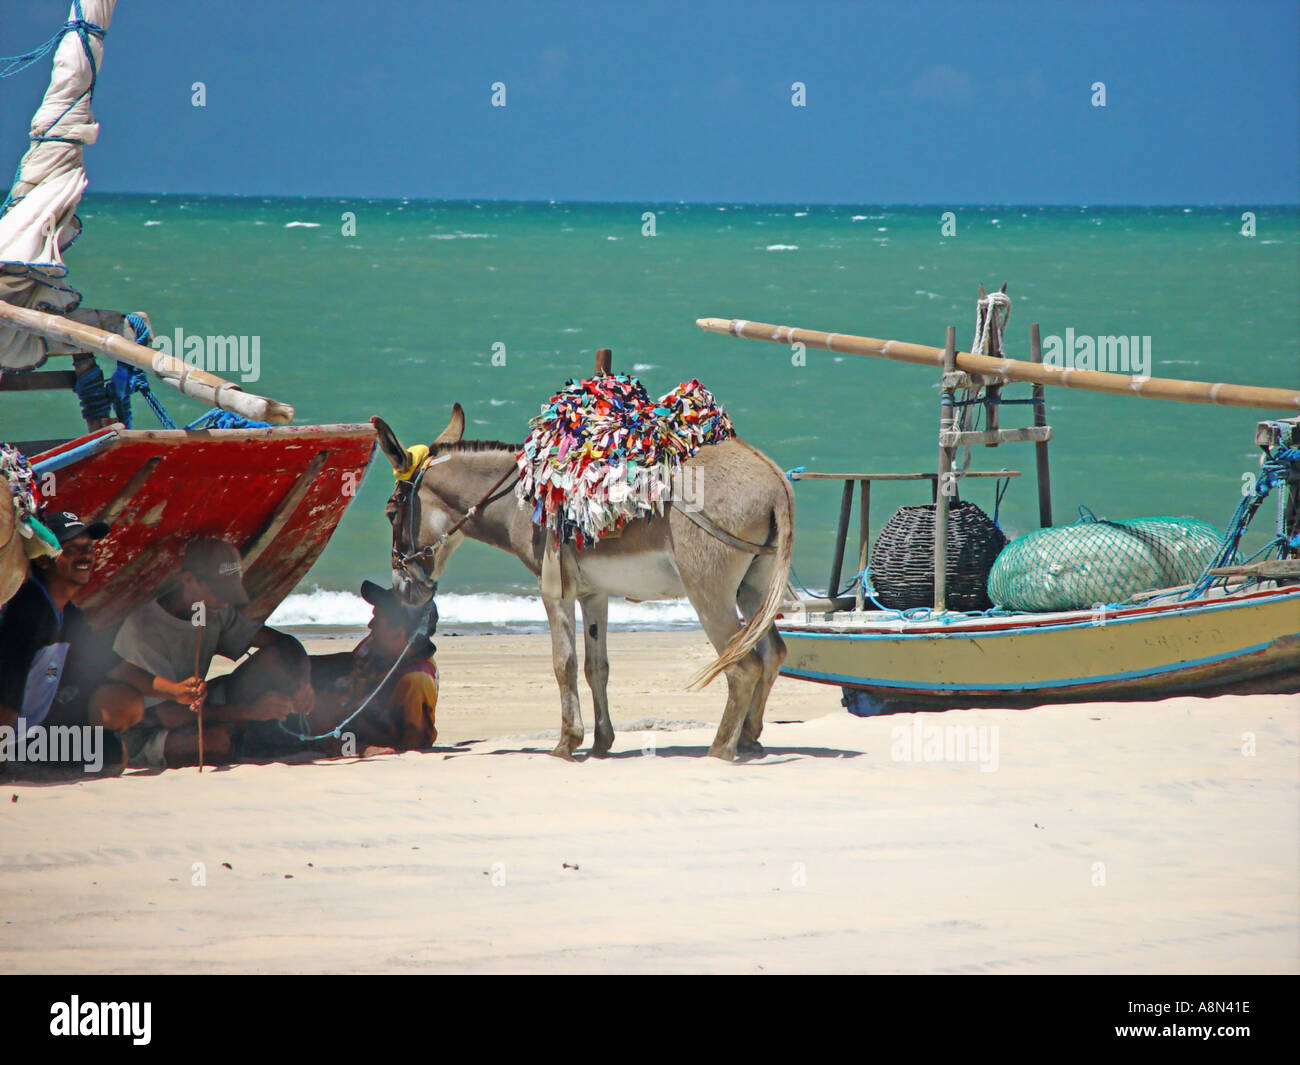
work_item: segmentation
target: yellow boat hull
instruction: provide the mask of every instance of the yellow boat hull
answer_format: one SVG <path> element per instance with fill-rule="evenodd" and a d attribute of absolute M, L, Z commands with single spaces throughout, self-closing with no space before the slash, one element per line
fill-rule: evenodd
<path fill-rule="evenodd" d="M 989 705 L 1016 706 L 1094 699 L 1156 699 L 1176 694 L 1257 691 L 1300 692 L 1300 588 L 1290 587 L 1214 599 L 1134 608 L 1107 613 L 1094 611 L 1000 617 L 951 616 L 948 622 L 899 620 L 881 612 L 780 620 L 777 624 L 788 650 L 783 675 L 834 685 L 863 694 L 849 703 L 867 707 L 862 712 Z"/>

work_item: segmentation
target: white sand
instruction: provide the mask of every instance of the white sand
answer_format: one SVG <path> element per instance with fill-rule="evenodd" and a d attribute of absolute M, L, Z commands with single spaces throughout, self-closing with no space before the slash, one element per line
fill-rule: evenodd
<path fill-rule="evenodd" d="M 707 655 L 699 633 L 617 635 L 611 640 L 613 719 L 677 718 L 709 721 L 709 728 L 655 732 L 656 757 L 641 754 L 646 732 L 621 733 L 611 760 L 566 764 L 544 754 L 551 742 L 517 737 L 559 725 L 546 636 L 441 639 L 440 752 L 310 765 L 241 766 L 201 775 L 192 769 L 59 785 L 6 784 L 0 794 L 0 972 L 460 971 L 1300 972 L 1300 708 L 1295 697 L 1264 696 L 919 715 L 924 724 L 997 726 L 998 770 L 983 773 L 975 762 L 895 761 L 891 733 L 914 716 L 856 720 L 838 708 L 838 690 L 780 680 L 769 708 L 765 760 L 734 766 L 703 757 L 721 708 L 723 687 L 683 694 L 680 687 Z M 193 886 L 194 862 L 205 863 L 206 886 Z M 1242 754 L 1243 734 L 1254 734 L 1255 755 Z"/>

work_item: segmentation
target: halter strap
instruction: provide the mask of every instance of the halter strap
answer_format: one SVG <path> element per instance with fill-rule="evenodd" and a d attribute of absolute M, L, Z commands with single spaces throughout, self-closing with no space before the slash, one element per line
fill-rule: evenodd
<path fill-rule="evenodd" d="M 479 501 L 470 507 L 460 519 L 430 545 L 400 557 L 400 561 L 403 567 L 413 560 L 429 557 L 478 513 L 480 509 L 505 496 L 514 488 L 514 482 L 502 488 L 503 484 L 513 475 L 516 483 L 519 477 L 519 470 L 513 465 L 496 481 Z M 408 482 L 411 488 L 407 503 L 408 509 L 408 538 L 413 548 L 416 542 L 416 531 L 414 527 L 415 503 L 423 476 L 428 466 L 427 461 Z"/>

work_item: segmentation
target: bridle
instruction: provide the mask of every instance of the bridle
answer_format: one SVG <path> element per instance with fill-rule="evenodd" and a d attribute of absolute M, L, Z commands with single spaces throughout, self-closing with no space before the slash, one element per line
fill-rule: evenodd
<path fill-rule="evenodd" d="M 427 469 L 449 455 L 425 461 L 415 475 L 408 479 L 398 481 L 397 492 L 403 493 L 406 510 L 407 542 L 412 549 L 409 553 L 401 553 L 395 541 L 392 556 L 395 567 L 409 576 L 409 565 L 433 558 L 434 553 L 476 516 L 480 509 L 503 497 L 512 491 L 519 477 L 519 471 L 513 464 L 488 490 L 482 498 L 468 509 L 461 518 L 426 547 L 416 549 L 418 496 L 420 484 Z M 403 522 L 399 504 L 399 514 L 395 516 L 393 524 L 395 531 Z M 420 566 L 427 583 L 434 583 L 427 571 Z M 513 477 L 511 483 L 502 488 L 503 483 Z"/>

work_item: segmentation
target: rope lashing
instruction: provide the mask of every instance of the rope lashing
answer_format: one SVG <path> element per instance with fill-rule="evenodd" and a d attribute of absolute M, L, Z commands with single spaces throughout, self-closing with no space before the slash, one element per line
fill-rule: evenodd
<path fill-rule="evenodd" d="M 175 429 L 176 424 L 152 390 L 144 371 L 125 363 L 118 363 L 109 384 L 113 399 L 113 405 L 116 417 L 127 428 L 132 428 L 133 420 L 130 399 L 133 393 L 140 393 L 165 429 Z M 132 313 L 125 316 L 127 322 L 131 325 L 135 335 L 135 343 L 148 347 L 153 337 L 149 326 L 143 315 Z"/>
<path fill-rule="evenodd" d="M 80 371 L 76 377 L 73 386 L 80 402 L 82 416 L 88 423 L 109 417 L 115 406 L 114 396 L 110 394 L 102 371 L 93 357 L 86 357 L 90 367 Z M 78 358 L 77 363 L 83 361 Z"/>
<path fill-rule="evenodd" d="M 88 87 L 74 99 L 67 106 L 44 131 L 31 137 L 33 143 L 56 141 L 79 145 L 85 143 L 77 139 L 51 134 L 55 127 L 85 97 L 92 98 L 97 81 L 98 71 L 90 41 L 92 36 L 103 42 L 106 34 L 106 29 L 85 19 L 80 0 L 74 0 L 75 17 L 67 22 L 56 34 L 32 51 L 18 56 L 0 57 L 0 79 L 12 77 L 39 61 L 58 47 L 66 34 L 73 32 L 77 34 L 90 66 L 91 75 Z M 9 192 L 0 206 L 0 218 L 23 196 L 14 197 L 13 189 L 21 178 L 22 164 L 20 160 Z"/>
<path fill-rule="evenodd" d="M 988 355 L 1001 351 L 1001 344 L 1011 309 L 1011 298 L 1004 292 L 991 292 L 978 300 L 974 338 L 972 342 L 971 353 L 978 355 Z"/>
<path fill-rule="evenodd" d="M 185 426 L 187 430 L 231 429 L 270 428 L 272 423 L 245 418 L 239 414 L 218 409 L 214 409 Z"/>

